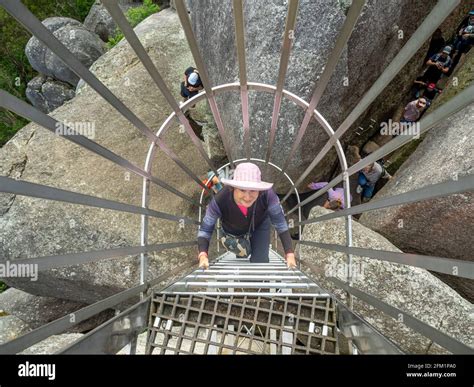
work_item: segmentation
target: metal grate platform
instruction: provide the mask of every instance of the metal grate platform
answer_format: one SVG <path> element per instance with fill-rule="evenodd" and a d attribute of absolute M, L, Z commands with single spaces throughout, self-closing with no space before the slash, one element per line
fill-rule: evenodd
<path fill-rule="evenodd" d="M 185 295 L 175 295 L 155 293 L 152 300 L 147 338 L 146 353 L 151 354 L 339 354 L 339 348 L 337 340 L 335 302 L 331 297 L 299 296 L 293 295 L 276 297 Z"/>

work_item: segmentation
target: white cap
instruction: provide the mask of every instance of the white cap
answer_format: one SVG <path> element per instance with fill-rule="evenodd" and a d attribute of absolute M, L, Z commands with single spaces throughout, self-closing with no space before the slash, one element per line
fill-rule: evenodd
<path fill-rule="evenodd" d="M 190 74 L 188 78 L 188 83 L 194 86 L 198 82 L 199 78 L 198 74 L 194 72 Z"/>

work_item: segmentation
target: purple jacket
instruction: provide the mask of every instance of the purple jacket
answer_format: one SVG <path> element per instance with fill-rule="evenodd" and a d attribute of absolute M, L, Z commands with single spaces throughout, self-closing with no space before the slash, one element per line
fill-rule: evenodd
<path fill-rule="evenodd" d="M 249 231 L 252 214 L 255 206 L 255 216 L 254 220 L 255 230 L 268 217 L 278 233 L 284 247 L 285 253 L 293 252 L 292 242 L 287 223 L 278 197 L 272 189 L 266 191 L 262 191 L 256 201 L 248 210 L 248 215 L 244 216 L 233 199 L 233 191 L 226 185 L 211 201 L 207 208 L 206 213 L 201 223 L 198 234 L 198 247 L 200 252 L 204 251 L 207 252 L 210 240 L 212 236 L 218 218 L 221 219 L 223 229 L 233 235 L 243 235 Z"/>
<path fill-rule="evenodd" d="M 342 188 L 331 188 L 327 190 L 329 202 L 330 201 L 336 200 L 340 200 L 342 205 L 341 209 L 345 208 L 344 193 L 344 189 Z M 327 182 L 320 182 L 314 183 L 314 182 L 309 185 L 310 188 L 314 190 L 318 190 L 323 188 L 329 183 Z M 352 195 L 351 197 L 351 202 L 352 200 Z"/>

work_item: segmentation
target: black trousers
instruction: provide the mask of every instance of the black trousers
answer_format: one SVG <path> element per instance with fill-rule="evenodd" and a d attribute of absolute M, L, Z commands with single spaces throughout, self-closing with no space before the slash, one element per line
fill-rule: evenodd
<path fill-rule="evenodd" d="M 263 222 L 252 232 L 250 239 L 251 244 L 252 252 L 250 256 L 250 262 L 255 263 L 260 263 L 269 262 L 269 251 L 270 235 L 271 223 L 270 218 L 268 215 Z"/>

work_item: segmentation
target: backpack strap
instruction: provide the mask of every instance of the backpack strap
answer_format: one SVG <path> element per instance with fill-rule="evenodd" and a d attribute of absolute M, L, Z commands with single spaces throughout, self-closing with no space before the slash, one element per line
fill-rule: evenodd
<path fill-rule="evenodd" d="M 255 200 L 255 205 L 253 209 L 251 220 L 249 227 L 249 233 L 250 235 L 250 230 L 255 231 L 255 215 L 258 199 L 256 202 Z"/>

